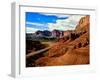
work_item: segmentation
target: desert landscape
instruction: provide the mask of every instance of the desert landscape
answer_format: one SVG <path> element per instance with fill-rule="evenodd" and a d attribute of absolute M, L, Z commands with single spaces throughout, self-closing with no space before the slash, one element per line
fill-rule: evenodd
<path fill-rule="evenodd" d="M 90 16 L 88 15 L 83 16 L 85 17 L 81 17 L 78 23 L 75 27 L 75 29 L 71 30 L 59 30 L 55 29 L 51 31 L 45 30 L 44 31 L 38 30 L 34 33 L 29 33 L 27 34 L 26 32 L 26 67 L 33 67 L 50 66 L 55 66 L 72 65 L 78 65 L 89 64 L 90 62 L 90 56 L 89 52 L 90 42 L 89 44 L 90 40 L 89 36 L 90 34 L 89 35 L 90 31 L 89 33 L 90 23 Z"/>

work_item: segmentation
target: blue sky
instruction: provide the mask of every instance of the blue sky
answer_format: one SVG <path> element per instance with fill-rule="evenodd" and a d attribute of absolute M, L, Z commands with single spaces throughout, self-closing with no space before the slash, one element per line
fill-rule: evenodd
<path fill-rule="evenodd" d="M 77 22 L 73 20 L 69 20 L 71 16 L 71 15 L 56 14 L 41 13 L 33 12 L 26 12 L 26 25 L 25 23 L 26 27 L 26 32 L 29 33 L 33 33 L 38 30 L 55 30 L 53 29 L 65 30 L 72 27 L 73 29 L 73 27 L 76 23 Z"/>

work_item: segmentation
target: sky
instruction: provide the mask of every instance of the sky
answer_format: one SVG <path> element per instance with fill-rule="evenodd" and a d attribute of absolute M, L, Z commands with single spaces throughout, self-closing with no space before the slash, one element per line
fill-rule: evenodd
<path fill-rule="evenodd" d="M 60 30 L 66 31 L 67 30 L 71 30 L 75 29 L 75 28 L 79 21 L 81 17 L 84 17 L 81 15 L 69 15 L 65 14 L 67 15 L 63 14 L 49 14 L 51 13 L 47 14 L 49 13 L 44 13 L 30 12 L 26 12 L 26 16 L 25 14 L 26 18 L 26 25 L 25 23 L 26 29 L 26 33 L 33 33 L 37 31 L 38 30 L 43 30 L 41 31 L 46 30 L 47 30 L 51 31 L 55 29 Z"/>

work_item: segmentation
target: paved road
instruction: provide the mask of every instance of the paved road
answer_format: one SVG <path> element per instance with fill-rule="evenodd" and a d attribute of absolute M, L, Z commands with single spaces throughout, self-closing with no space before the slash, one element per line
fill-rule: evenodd
<path fill-rule="evenodd" d="M 28 58 L 32 56 L 43 52 L 51 48 L 52 47 L 48 47 L 48 48 L 43 49 L 33 52 L 30 53 L 26 55 L 26 58 Z"/>

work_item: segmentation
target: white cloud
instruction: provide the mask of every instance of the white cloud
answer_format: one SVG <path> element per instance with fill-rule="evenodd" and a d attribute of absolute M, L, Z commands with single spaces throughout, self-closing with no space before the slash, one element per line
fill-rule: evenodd
<path fill-rule="evenodd" d="M 48 24 L 46 23 L 36 23 L 30 22 L 26 22 L 27 25 L 25 26 L 28 27 L 30 27 L 34 29 L 35 31 L 40 30 L 45 30 L 49 29 L 48 26 Z M 30 26 L 28 26 L 28 25 L 29 25 Z"/>
<path fill-rule="evenodd" d="M 37 31 L 39 29 L 35 29 L 31 27 L 26 27 L 26 33 L 33 33 Z"/>
<path fill-rule="evenodd" d="M 68 19 L 62 20 L 57 20 L 55 24 L 53 23 L 48 23 L 48 26 L 50 30 L 58 29 L 59 30 L 68 30 L 75 29 L 75 28 L 79 21 L 81 17 L 84 17 L 80 15 L 70 15 Z"/>
<path fill-rule="evenodd" d="M 36 23 L 30 22 L 26 22 L 26 24 L 29 24 L 39 26 L 44 26 L 44 24 Z"/>

